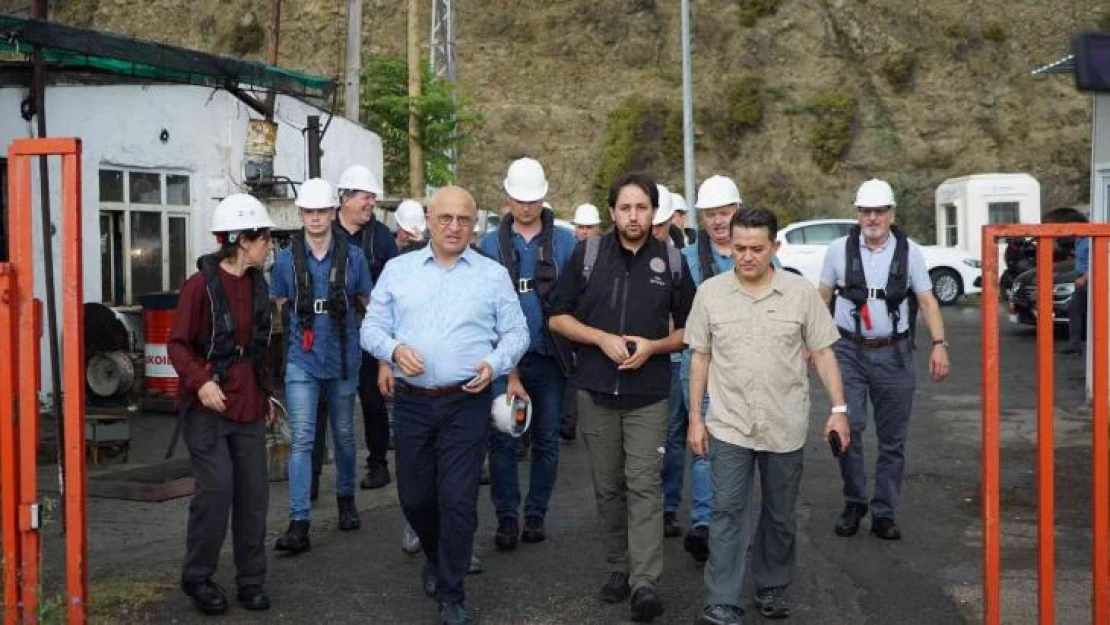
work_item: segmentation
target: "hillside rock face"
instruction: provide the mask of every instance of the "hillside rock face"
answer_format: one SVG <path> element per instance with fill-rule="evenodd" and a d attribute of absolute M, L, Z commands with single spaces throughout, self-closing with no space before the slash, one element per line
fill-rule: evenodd
<path fill-rule="evenodd" d="M 1091 101 L 1065 77 L 1033 78 L 1030 70 L 1065 55 L 1074 31 L 1110 27 L 1110 8 L 1104 0 L 930 0 L 692 0 L 698 180 L 717 172 L 735 176 L 746 202 L 774 207 L 785 218 L 850 214 L 853 189 L 872 175 L 890 179 L 899 194 L 901 216 L 922 239 L 931 237 L 933 189 L 945 178 L 984 171 L 1029 172 L 1041 181 L 1045 208 L 1087 201 Z M 486 118 L 460 159 L 460 179 L 490 209 L 504 201 L 499 185 L 509 160 L 528 153 L 548 168 L 554 205 L 567 217 L 576 204 L 593 199 L 593 182 L 603 155 L 612 147 L 605 134 L 609 113 L 635 97 L 665 109 L 673 120 L 682 100 L 678 0 L 459 0 L 456 4 L 457 55 L 460 94 Z M 73 0 L 53 2 L 51 19 L 214 52 L 262 58 L 270 1 Z M 342 0 L 283 0 L 280 66 L 333 77 L 341 76 L 346 7 Z M 364 55 L 404 53 L 406 3 L 398 0 L 365 0 L 363 29 Z M 814 132 L 828 117 L 820 103 L 831 97 L 854 101 L 855 110 L 846 120 L 849 142 L 820 139 L 820 149 L 832 153 L 832 166 L 817 165 Z M 673 189 L 682 190 L 681 133 L 662 131 L 666 158 L 653 159 L 653 174 Z M 747 110 L 736 110 L 736 84 L 748 84 Z M 431 1 L 424 3 L 420 33 L 427 33 Z"/>

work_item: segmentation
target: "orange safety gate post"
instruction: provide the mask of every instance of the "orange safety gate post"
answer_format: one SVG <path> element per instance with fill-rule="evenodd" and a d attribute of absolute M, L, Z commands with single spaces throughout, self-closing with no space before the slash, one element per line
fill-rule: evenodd
<path fill-rule="evenodd" d="M 997 243 L 1000 238 L 1034 237 L 1037 242 L 1037 387 L 1038 608 L 1041 625 L 1055 623 L 1055 583 L 1054 431 L 1053 280 L 1044 278 L 1053 268 L 1053 245 L 1058 238 L 1092 238 L 1088 284 L 1092 304 L 1090 346 L 1092 357 L 1092 499 L 1093 503 L 1092 624 L 1110 624 L 1110 563 L 1107 556 L 1110 543 L 1110 443 L 1108 427 L 1108 377 L 1110 373 L 1110 356 L 1106 322 L 1110 295 L 1109 224 L 1012 224 L 985 226 L 982 232 L 983 267 L 982 324 L 982 435 L 983 609 L 985 625 L 1001 624 L 1000 405 L 999 276 Z"/>
<path fill-rule="evenodd" d="M 11 263 L 0 264 L 0 360 L 0 390 L 0 479 L 4 549 L 4 624 L 37 623 L 39 605 L 41 507 L 37 499 L 36 459 L 39 440 L 38 405 L 41 332 L 34 297 L 34 270 L 37 259 L 32 233 L 31 158 L 42 156 L 60 156 L 62 161 L 62 205 L 61 214 L 64 353 L 62 363 L 64 377 L 62 387 L 65 479 L 64 486 L 66 545 L 66 618 L 69 623 L 85 623 L 87 600 L 86 489 L 84 413 L 85 389 L 82 247 L 80 140 L 75 138 L 16 139 L 8 149 L 10 217 L 9 224 Z"/>

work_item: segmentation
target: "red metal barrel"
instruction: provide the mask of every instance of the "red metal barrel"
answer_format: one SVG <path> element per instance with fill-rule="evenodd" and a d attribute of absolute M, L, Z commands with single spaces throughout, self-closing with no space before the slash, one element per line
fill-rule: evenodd
<path fill-rule="evenodd" d="M 142 306 L 145 330 L 144 369 L 146 391 L 153 395 L 163 395 L 176 398 L 179 386 L 178 376 L 168 357 L 168 344 L 174 320 L 178 296 L 176 292 L 147 294 L 138 298 Z"/>

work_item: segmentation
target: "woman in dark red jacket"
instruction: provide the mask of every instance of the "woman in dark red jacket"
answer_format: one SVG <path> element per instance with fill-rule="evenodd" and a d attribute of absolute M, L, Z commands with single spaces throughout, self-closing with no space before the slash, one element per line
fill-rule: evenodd
<path fill-rule="evenodd" d="M 264 586 L 266 570 L 265 539 L 269 489 L 265 426 L 271 414 L 269 374 L 265 359 L 270 333 L 268 289 L 261 271 L 271 251 L 270 230 L 274 225 L 262 203 L 247 194 L 236 194 L 223 199 L 214 211 L 212 229 L 221 248 L 198 259 L 198 268 L 181 289 L 167 352 L 180 378 L 184 415 L 183 438 L 188 449 L 196 488 L 189 510 L 186 555 L 181 578 L 182 588 L 202 613 L 216 615 L 226 611 L 228 602 L 223 590 L 212 581 L 227 530 L 229 512 L 233 514 L 233 539 L 238 601 L 248 610 L 267 610 L 270 604 Z"/>

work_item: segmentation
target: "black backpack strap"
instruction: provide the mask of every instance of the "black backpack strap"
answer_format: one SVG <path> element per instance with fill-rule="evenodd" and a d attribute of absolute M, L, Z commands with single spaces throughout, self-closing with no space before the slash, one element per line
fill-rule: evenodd
<path fill-rule="evenodd" d="M 314 303 L 314 292 L 312 278 L 307 267 L 307 249 L 304 239 L 304 234 L 303 230 L 292 237 L 291 246 L 292 264 L 295 287 L 295 294 L 294 311 L 302 332 L 311 336 L 313 331 Z M 307 342 L 311 345 L 311 339 Z"/>
<path fill-rule="evenodd" d="M 547 310 L 550 297 L 555 288 L 559 275 L 559 269 L 554 252 L 554 237 L 555 233 L 554 216 L 552 211 L 545 209 L 541 212 L 542 228 L 540 235 L 538 256 L 534 273 L 535 289 L 543 307 Z"/>
<path fill-rule="evenodd" d="M 349 246 L 346 239 L 342 237 L 333 237 L 333 250 L 331 266 L 329 274 L 328 297 L 328 309 L 331 317 L 336 326 L 340 341 L 341 377 L 346 379 L 348 371 L 347 351 L 346 342 L 347 335 L 346 316 L 348 308 L 348 297 L 346 280 L 349 255 Z"/>
<path fill-rule="evenodd" d="M 707 232 L 701 230 L 696 239 L 699 265 L 702 282 L 718 274 L 716 265 L 713 255 L 712 244 Z"/>
<path fill-rule="evenodd" d="M 511 214 L 506 214 L 499 225 L 498 232 L 498 262 L 506 268 L 515 290 L 519 281 L 518 255 L 512 241 L 512 230 L 513 218 Z"/>

